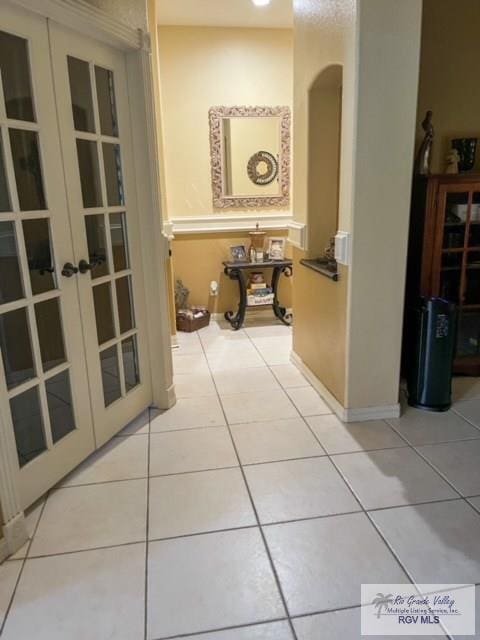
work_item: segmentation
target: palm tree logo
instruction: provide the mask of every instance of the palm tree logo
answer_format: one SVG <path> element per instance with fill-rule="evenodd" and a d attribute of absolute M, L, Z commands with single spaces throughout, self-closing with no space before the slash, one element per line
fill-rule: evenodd
<path fill-rule="evenodd" d="M 377 593 L 377 597 L 372 600 L 372 603 L 377 610 L 377 618 L 379 619 L 381 615 L 382 609 L 386 609 L 388 604 L 389 605 L 393 603 L 393 594 L 389 594 L 385 595 L 381 593 Z"/>

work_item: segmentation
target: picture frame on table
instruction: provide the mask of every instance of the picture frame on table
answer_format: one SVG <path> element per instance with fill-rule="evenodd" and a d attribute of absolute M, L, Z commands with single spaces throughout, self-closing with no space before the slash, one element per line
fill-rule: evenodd
<path fill-rule="evenodd" d="M 271 260 L 284 260 L 285 256 L 286 238 L 282 237 L 269 237 L 268 240 L 268 258 Z"/>
<path fill-rule="evenodd" d="M 234 262 L 242 263 L 243 262 L 248 262 L 247 252 L 245 246 L 241 245 L 230 246 L 230 250 L 233 263 Z"/>

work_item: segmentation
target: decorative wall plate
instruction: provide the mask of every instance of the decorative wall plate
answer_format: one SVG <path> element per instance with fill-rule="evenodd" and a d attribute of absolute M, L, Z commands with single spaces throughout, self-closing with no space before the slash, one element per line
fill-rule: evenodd
<path fill-rule="evenodd" d="M 247 164 L 247 172 L 250 179 L 254 184 L 262 186 L 271 184 L 277 177 L 278 173 L 278 161 L 270 152 L 261 150 L 252 155 Z"/>

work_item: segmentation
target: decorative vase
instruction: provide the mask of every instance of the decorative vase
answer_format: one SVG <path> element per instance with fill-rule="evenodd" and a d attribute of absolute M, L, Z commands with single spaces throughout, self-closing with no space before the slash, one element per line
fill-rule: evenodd
<path fill-rule="evenodd" d="M 460 138 L 451 140 L 451 147 L 457 151 L 460 157 L 460 160 L 458 164 L 459 171 L 469 171 L 474 168 L 476 154 L 477 138 Z"/>

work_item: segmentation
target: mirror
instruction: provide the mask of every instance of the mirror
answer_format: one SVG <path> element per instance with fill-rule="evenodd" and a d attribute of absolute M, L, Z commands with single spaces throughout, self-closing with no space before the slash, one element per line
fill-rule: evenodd
<path fill-rule="evenodd" d="M 290 109 L 286 107 L 214 107 L 209 110 L 212 176 L 213 206 L 223 208 L 229 207 L 258 208 L 273 206 L 288 206 L 290 185 Z"/>

